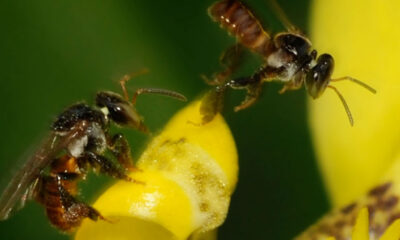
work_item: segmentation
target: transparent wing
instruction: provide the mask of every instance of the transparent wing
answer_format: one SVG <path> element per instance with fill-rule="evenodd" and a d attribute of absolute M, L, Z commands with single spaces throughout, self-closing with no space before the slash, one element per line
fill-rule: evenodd
<path fill-rule="evenodd" d="M 15 174 L 2 193 L 0 197 L 0 220 L 6 220 L 10 215 L 10 213 L 22 206 L 27 199 L 29 195 L 28 193 L 33 183 L 34 185 L 42 170 L 52 162 L 55 157 L 64 149 L 65 149 L 72 140 L 83 135 L 87 127 L 87 122 L 82 122 L 66 135 L 61 137 L 52 133 L 44 139 L 40 147 L 31 158 L 30 157 Z"/>
<path fill-rule="evenodd" d="M 39 175 L 41 170 L 49 164 L 59 147 L 52 146 L 57 139 L 57 137 L 53 134 L 52 134 L 46 138 L 40 148 L 32 157 L 27 160 L 24 164 L 16 173 L 6 187 L 2 194 L 0 198 L 0 220 L 7 219 L 10 213 L 14 208 L 21 199 L 22 201 L 22 206 L 25 199 L 22 199 L 27 190 L 34 181 Z"/>
<path fill-rule="evenodd" d="M 291 22 L 281 7 L 278 3 L 277 0 L 268 0 L 269 4 L 275 12 L 277 15 L 279 19 L 285 27 L 290 33 L 299 34 L 297 35 L 305 36 L 305 34 L 295 25 Z"/>

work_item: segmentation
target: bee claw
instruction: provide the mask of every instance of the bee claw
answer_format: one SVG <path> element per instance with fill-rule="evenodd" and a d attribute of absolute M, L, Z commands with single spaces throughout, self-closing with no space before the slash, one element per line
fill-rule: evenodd
<path fill-rule="evenodd" d="M 130 177 L 126 177 L 125 180 L 129 182 L 143 185 L 146 185 L 145 182 L 134 179 Z"/>
<path fill-rule="evenodd" d="M 112 224 L 116 224 L 119 220 L 118 219 L 112 220 L 109 218 L 107 218 L 101 215 L 99 215 L 99 218 L 102 220 Z"/>
<path fill-rule="evenodd" d="M 143 170 L 141 170 L 141 169 L 134 166 L 128 166 L 124 169 L 128 172 L 143 172 Z"/>

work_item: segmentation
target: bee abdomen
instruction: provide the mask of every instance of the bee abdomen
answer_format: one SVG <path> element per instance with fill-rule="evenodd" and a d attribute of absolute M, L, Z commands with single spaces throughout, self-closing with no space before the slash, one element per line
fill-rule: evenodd
<path fill-rule="evenodd" d="M 44 194 L 44 201 L 43 203 L 46 209 L 46 213 L 51 223 L 62 231 L 66 231 L 70 230 L 73 226 L 65 219 L 66 211 L 63 206 L 61 195 L 58 188 L 57 180 L 51 177 L 47 177 L 44 189 L 45 193 Z"/>
<path fill-rule="evenodd" d="M 64 218 L 65 214 L 65 213 L 64 209 L 60 206 L 60 208 L 52 208 L 48 206 L 46 208 L 46 213 L 48 217 L 48 218 L 52 224 L 61 230 L 66 232 L 71 230 L 74 226 L 73 226 Z"/>
<path fill-rule="evenodd" d="M 271 49 L 271 38 L 269 34 L 265 31 L 260 23 L 250 11 L 241 2 L 234 0 L 224 0 L 216 3 L 211 6 L 208 10 L 209 14 L 213 20 L 220 23 L 222 28 L 226 29 L 231 34 L 238 38 L 241 43 L 248 48 L 264 56 L 266 56 Z"/>
<path fill-rule="evenodd" d="M 40 202 L 44 205 L 46 209 L 46 213 L 52 225 L 56 226 L 58 228 L 63 231 L 68 232 L 72 230 L 79 225 L 82 219 L 79 216 L 75 217 L 70 212 L 70 208 L 75 202 L 70 199 L 72 195 L 68 197 L 63 196 L 65 190 L 59 188 L 67 189 L 75 194 L 77 186 L 75 181 L 67 180 L 61 180 L 61 182 L 54 176 L 47 176 L 44 180 L 42 187 L 42 190 Z"/>

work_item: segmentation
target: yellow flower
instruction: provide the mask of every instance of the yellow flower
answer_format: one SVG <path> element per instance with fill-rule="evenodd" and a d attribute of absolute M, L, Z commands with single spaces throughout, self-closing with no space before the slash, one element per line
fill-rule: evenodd
<path fill-rule="evenodd" d="M 312 39 L 315 48 L 322 52 L 327 52 L 333 55 L 335 59 L 335 66 L 333 78 L 349 75 L 365 82 L 377 89 L 377 94 L 373 95 L 351 82 L 341 82 L 333 83 L 342 93 L 346 99 L 352 111 L 355 121 L 354 127 L 350 126 L 341 103 L 333 91 L 327 91 L 320 99 L 310 102 L 310 121 L 317 155 L 324 179 L 334 206 L 340 206 L 353 200 L 378 183 L 383 174 L 392 164 L 400 152 L 398 144 L 400 139 L 400 79 L 400 69 L 399 65 L 400 53 L 400 29 L 398 25 L 400 21 L 400 2 L 396 0 L 323 0 L 314 2 L 311 21 Z"/>
<path fill-rule="evenodd" d="M 369 240 L 369 213 L 367 209 L 368 208 L 363 208 L 359 213 L 356 220 L 352 233 L 352 240 Z M 400 219 L 399 219 L 389 226 L 386 231 L 379 239 L 382 240 L 398 240 L 400 237 Z"/>
<path fill-rule="evenodd" d="M 337 239 L 349 239 L 351 235 L 353 240 L 360 239 L 370 240 L 381 239 L 393 239 L 391 238 L 385 238 L 382 236 L 400 236 L 400 230 L 398 226 L 400 217 L 400 173 L 400 161 L 397 161 L 382 179 L 383 183 L 369 190 L 368 193 L 360 197 L 355 201 L 349 203 L 343 207 L 335 210 L 325 216 L 295 239 L 300 240 L 306 240 L 310 239 L 323 240 L 333 236 Z M 370 221 L 366 223 L 361 223 L 366 221 L 359 218 L 364 218 Z M 365 214 L 367 210 L 370 214 Z"/>
<path fill-rule="evenodd" d="M 137 164 L 141 171 L 132 173 L 131 177 L 145 183 L 144 185 L 120 181 L 108 189 L 96 200 L 94 207 L 111 222 L 101 221 L 94 222 L 86 219 L 78 230 L 75 239 L 155 239 L 159 240 L 168 239 L 186 239 L 190 236 L 194 239 L 216 239 L 216 234 L 214 229 L 223 223 L 226 217 L 231 196 L 234 190 L 237 181 L 238 167 L 236 147 L 230 131 L 223 118 L 219 115 L 208 124 L 201 126 L 194 124 L 202 122 L 199 110 L 200 102 L 193 103 L 175 115 L 160 134 L 154 138 L 142 155 Z"/>
<path fill-rule="evenodd" d="M 400 93 L 400 70 L 399 66 L 400 52 L 400 27 L 400 2 L 393 0 L 384 1 L 374 0 L 325 0 L 314 1 L 311 25 L 313 42 L 319 51 L 328 52 L 335 56 L 336 64 L 333 78 L 349 75 L 365 82 L 377 89 L 378 93 L 374 95 L 351 83 L 332 83 L 340 90 L 347 100 L 355 119 L 355 127 L 350 127 L 340 102 L 336 95 L 327 91 L 325 95 L 316 101 L 310 101 L 310 121 L 319 163 L 333 206 L 337 209 L 328 214 L 300 235 L 297 239 L 327 239 L 332 236 L 338 239 L 385 239 L 399 239 L 400 235 L 400 212 L 400 149 L 398 144 L 400 139 Z"/>
<path fill-rule="evenodd" d="M 368 209 L 364 207 L 359 212 L 355 221 L 354 227 L 353 228 L 351 232 L 351 239 L 354 240 L 369 240 L 370 238 L 369 218 L 369 214 Z M 392 223 L 387 229 L 383 235 L 378 239 L 380 240 L 398 240 L 400 237 L 400 219 L 398 219 Z M 336 240 L 335 237 L 321 237 L 317 239 L 333 240 Z M 376 236 L 372 232 L 372 239 L 375 239 Z M 315 239 L 310 237 L 306 239 Z"/>

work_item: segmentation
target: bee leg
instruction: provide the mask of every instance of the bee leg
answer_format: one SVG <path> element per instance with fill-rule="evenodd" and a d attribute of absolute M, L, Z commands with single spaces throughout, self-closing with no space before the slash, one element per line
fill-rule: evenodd
<path fill-rule="evenodd" d="M 204 75 L 201 75 L 201 76 L 205 82 L 209 85 L 213 86 L 217 86 L 222 84 L 226 82 L 226 81 L 239 66 L 241 65 L 243 56 L 244 49 L 242 45 L 238 43 L 234 45 L 225 50 L 221 55 L 219 60 L 221 65 L 225 68 L 221 71 L 213 74 L 211 78 L 211 79 Z"/>
<path fill-rule="evenodd" d="M 235 107 L 234 110 L 236 112 L 247 108 L 254 104 L 258 99 L 261 94 L 262 90 L 262 84 L 260 83 L 258 84 L 252 85 L 247 87 L 247 93 L 245 98 L 241 103 L 241 104 Z"/>
<path fill-rule="evenodd" d="M 247 90 L 246 98 L 245 99 L 240 105 L 235 107 L 234 110 L 236 112 L 244 109 L 249 107 L 254 104 L 259 97 L 262 91 L 262 83 L 261 79 L 262 77 L 262 73 L 260 72 L 261 73 L 257 73 L 250 77 L 243 77 L 231 80 L 224 85 L 227 87 L 229 87 L 233 89 L 243 89 Z"/>
<path fill-rule="evenodd" d="M 124 75 L 120 80 L 119 82 L 124 95 L 125 100 L 129 101 L 129 95 L 125 85 L 131 79 L 137 76 L 148 73 L 148 69 L 144 68 L 137 72 L 132 72 L 134 73 Z"/>
<path fill-rule="evenodd" d="M 291 85 L 288 83 L 289 84 L 285 84 L 279 91 L 279 94 L 282 94 L 286 92 L 286 91 L 291 89 Z"/>
<path fill-rule="evenodd" d="M 283 67 L 275 68 L 267 65 L 259 69 L 253 76 L 249 77 L 240 78 L 232 80 L 226 83 L 226 85 L 234 89 L 247 89 L 247 94 L 245 99 L 240 105 L 235 107 L 234 110 L 236 112 L 247 108 L 254 104 L 262 93 L 262 82 L 268 82 L 272 81 L 278 77 L 286 69 Z M 303 82 L 301 78 L 297 80 L 292 84 L 288 84 L 280 91 L 284 92 L 288 89 L 292 89 L 299 88 Z"/>
<path fill-rule="evenodd" d="M 119 179 L 125 180 L 131 182 L 140 183 L 142 183 L 138 181 L 133 179 L 126 174 L 124 170 L 113 163 L 112 161 L 105 157 L 94 153 L 92 152 L 86 152 L 83 158 L 85 160 L 94 168 L 98 170 L 100 172 L 109 176 Z"/>
<path fill-rule="evenodd" d="M 283 88 L 279 90 L 279 94 L 282 94 L 289 90 L 296 90 L 300 88 L 301 86 L 301 85 L 299 86 L 291 82 L 290 82 L 286 84 L 282 87 Z"/>
<path fill-rule="evenodd" d="M 121 134 L 115 134 L 114 136 L 110 137 L 108 137 L 107 142 L 108 142 L 108 146 L 113 155 L 115 156 L 117 160 L 127 171 L 130 170 L 130 171 L 137 170 L 134 165 L 133 163 L 133 159 L 131 155 L 131 151 L 128 142 L 125 137 Z"/>
<path fill-rule="evenodd" d="M 200 108 L 200 112 L 202 116 L 202 122 L 201 124 L 203 125 L 213 120 L 216 115 L 217 114 L 222 111 L 223 107 L 223 101 L 225 90 L 225 88 L 217 87 L 216 88 L 209 90 L 205 95 L 202 100 Z"/>
<path fill-rule="evenodd" d="M 261 74 L 257 73 L 252 76 L 248 77 L 242 77 L 234 79 L 231 80 L 226 83 L 225 84 L 226 87 L 229 87 L 233 89 L 249 89 L 253 88 L 261 83 Z"/>
<path fill-rule="evenodd" d="M 288 90 L 297 90 L 302 87 L 303 82 L 303 78 L 299 75 L 298 75 L 291 81 L 285 84 L 279 92 L 279 94 L 283 94 L 284 93 Z"/>
<path fill-rule="evenodd" d="M 64 219 L 66 219 L 71 227 L 79 226 L 82 220 L 87 217 L 95 221 L 100 218 L 101 219 L 105 219 L 97 210 L 90 206 L 78 200 L 69 192 L 66 189 L 63 185 L 63 182 L 68 181 L 74 181 L 79 176 L 75 174 L 69 174 L 59 173 L 56 177 L 57 184 L 63 209 L 65 209 Z"/>
<path fill-rule="evenodd" d="M 217 113 L 221 111 L 223 106 L 223 99 L 225 91 L 229 87 L 233 89 L 243 89 L 247 90 L 247 94 L 245 100 L 238 106 L 234 108 L 234 111 L 239 111 L 248 107 L 255 103 L 261 93 L 262 89 L 262 83 L 261 79 L 264 73 L 260 72 L 261 73 L 257 73 L 250 77 L 244 77 L 231 80 L 220 86 L 218 86 L 214 89 L 209 91 L 205 96 L 202 101 L 200 109 L 201 114 L 203 115 L 202 124 L 207 123 L 213 119 Z"/>
<path fill-rule="evenodd" d="M 200 108 L 200 112 L 202 116 L 202 121 L 201 125 L 207 124 L 208 122 L 212 121 L 217 114 L 222 111 L 223 107 L 223 103 L 226 86 L 226 82 L 232 74 L 237 68 L 241 65 L 243 56 L 244 49 L 241 44 L 237 43 L 226 50 L 221 54 L 220 59 L 220 63 L 224 68 L 224 70 L 213 74 L 211 79 L 204 75 L 200 75 L 207 84 L 212 86 L 216 86 L 215 88 L 207 92 L 203 98 Z"/>

